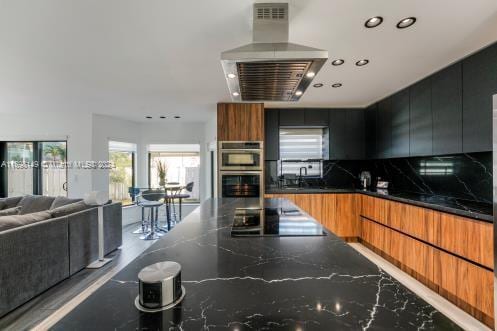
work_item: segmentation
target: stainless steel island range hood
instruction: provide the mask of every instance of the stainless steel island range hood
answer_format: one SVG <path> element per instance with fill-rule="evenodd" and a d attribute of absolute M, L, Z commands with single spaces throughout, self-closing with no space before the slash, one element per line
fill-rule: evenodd
<path fill-rule="evenodd" d="M 289 24 L 287 3 L 255 3 L 254 7 L 253 22 L 253 43 L 221 53 L 221 61 L 231 95 L 232 101 L 298 101 L 328 58 L 328 51 L 299 45 L 288 42 L 288 36 Z"/>

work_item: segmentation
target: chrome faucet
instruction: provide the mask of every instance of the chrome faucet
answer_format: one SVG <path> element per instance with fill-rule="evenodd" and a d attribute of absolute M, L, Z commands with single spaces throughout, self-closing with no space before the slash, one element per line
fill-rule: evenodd
<path fill-rule="evenodd" d="M 302 186 L 303 182 L 303 172 L 306 177 L 307 175 L 307 167 L 300 167 L 299 172 L 299 186 Z"/>

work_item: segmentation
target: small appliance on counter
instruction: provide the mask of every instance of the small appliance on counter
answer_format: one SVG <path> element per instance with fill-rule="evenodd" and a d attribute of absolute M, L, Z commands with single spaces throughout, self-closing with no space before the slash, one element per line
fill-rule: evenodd
<path fill-rule="evenodd" d="M 181 283 L 181 264 L 170 261 L 166 261 L 153 264 L 146 267 L 141 270 L 138 275 L 139 283 L 139 294 L 135 300 L 135 305 L 140 311 L 153 313 L 165 310 L 173 307 L 182 301 L 186 293 L 184 288 Z"/>
<path fill-rule="evenodd" d="M 376 186 L 377 188 L 378 189 L 384 189 L 384 190 L 388 189 L 389 185 L 389 182 L 387 181 L 383 181 L 379 176 L 377 182 Z"/>
<path fill-rule="evenodd" d="M 360 174 L 361 187 L 365 190 L 369 187 L 371 186 L 371 173 L 368 171 L 362 171 Z"/>

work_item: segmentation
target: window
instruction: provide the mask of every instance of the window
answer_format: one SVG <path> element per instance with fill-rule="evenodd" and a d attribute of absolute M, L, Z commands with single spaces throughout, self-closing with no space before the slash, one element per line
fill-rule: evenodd
<path fill-rule="evenodd" d="M 279 175 L 291 174 L 300 175 L 301 171 L 300 169 L 305 167 L 307 169 L 302 173 L 308 176 L 321 176 L 322 172 L 322 160 L 326 158 L 328 154 L 327 132 L 328 128 L 280 128 L 280 154 Z"/>
<path fill-rule="evenodd" d="M 66 161 L 66 142 L 42 142 L 40 144 L 42 153 L 41 158 L 43 166 L 41 170 L 42 194 L 48 196 L 62 196 L 66 195 L 67 187 L 67 173 L 65 165 Z"/>
<path fill-rule="evenodd" d="M 0 142 L 0 155 L 2 155 L 2 161 L 4 161 L 1 174 L 3 184 L 0 190 L 0 196 L 16 196 L 34 194 L 52 196 L 67 196 L 67 169 L 66 165 L 67 157 L 67 143 L 63 141 L 34 141 L 32 142 Z"/>
<path fill-rule="evenodd" d="M 166 176 L 167 182 L 177 182 L 184 186 L 190 182 L 194 182 L 193 190 L 190 194 L 190 198 L 184 200 L 188 202 L 200 202 L 199 189 L 200 159 L 200 145 L 149 145 L 149 186 L 153 188 L 160 188 L 157 167 L 158 162 L 162 162 L 166 164 L 167 173 Z"/>
<path fill-rule="evenodd" d="M 135 186 L 135 163 L 136 145 L 134 144 L 111 141 L 109 143 L 109 159 L 112 163 L 112 168 L 109 172 L 109 198 L 114 201 L 119 201 L 124 205 L 128 205 L 133 203 L 129 190 L 129 188 Z"/>

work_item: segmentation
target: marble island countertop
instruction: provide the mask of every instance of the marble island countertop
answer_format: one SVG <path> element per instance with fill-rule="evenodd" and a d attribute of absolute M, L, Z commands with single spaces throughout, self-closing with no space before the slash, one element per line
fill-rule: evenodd
<path fill-rule="evenodd" d="M 257 199 L 214 199 L 205 202 L 170 232 L 159 240 L 56 324 L 52 330 L 379 330 L 406 329 L 461 330 L 455 324 L 334 235 L 311 237 L 273 237 L 239 238 L 230 236 L 230 229 L 236 207 L 249 207 L 257 205 Z M 138 293 L 137 273 L 146 266 L 166 259 L 181 263 L 183 284 L 186 289 L 186 297 L 180 305 L 168 311 L 153 314 L 139 312 L 132 303 Z M 281 199 L 266 199 L 265 204 L 274 207 L 294 207 L 289 201 Z"/>
<path fill-rule="evenodd" d="M 371 190 L 353 189 L 308 187 L 294 188 L 266 188 L 265 194 L 303 194 L 336 193 L 359 193 L 405 203 L 436 210 L 461 216 L 468 217 L 488 222 L 493 222 L 493 207 L 491 203 L 476 202 L 448 197 L 442 196 L 409 192 L 399 192 L 391 191 Z"/>

